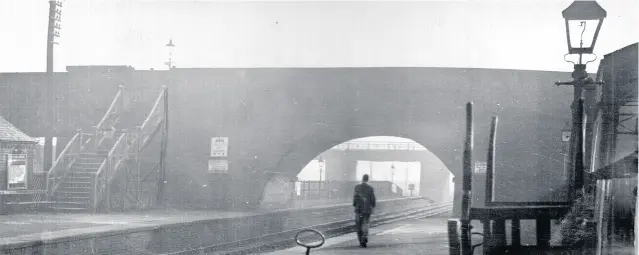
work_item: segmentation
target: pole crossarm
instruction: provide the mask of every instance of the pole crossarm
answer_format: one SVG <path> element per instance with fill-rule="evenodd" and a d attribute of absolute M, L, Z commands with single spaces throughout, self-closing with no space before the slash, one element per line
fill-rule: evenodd
<path fill-rule="evenodd" d="M 555 82 L 555 84 L 556 86 L 569 85 L 573 86 L 578 85 L 582 85 L 580 84 L 587 85 L 604 85 L 604 82 L 602 81 L 594 81 L 590 79 L 586 79 L 586 80 L 582 82 L 578 81 L 560 82 Z"/>

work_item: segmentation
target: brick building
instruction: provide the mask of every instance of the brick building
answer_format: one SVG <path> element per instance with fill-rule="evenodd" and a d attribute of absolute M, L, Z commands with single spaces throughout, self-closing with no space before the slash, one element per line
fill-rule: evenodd
<path fill-rule="evenodd" d="M 16 205 L 33 202 L 36 198 L 35 194 L 42 193 L 44 188 L 43 181 L 43 174 L 34 174 L 34 163 L 37 141 L 24 133 L 1 116 L 0 117 L 0 214 L 6 212 L 7 206 Z"/>
<path fill-rule="evenodd" d="M 34 164 L 35 148 L 37 141 L 24 133 L 0 116 L 0 171 L 1 175 L 0 180 L 0 189 L 4 190 L 25 189 L 34 189 L 36 184 L 32 181 Z"/>

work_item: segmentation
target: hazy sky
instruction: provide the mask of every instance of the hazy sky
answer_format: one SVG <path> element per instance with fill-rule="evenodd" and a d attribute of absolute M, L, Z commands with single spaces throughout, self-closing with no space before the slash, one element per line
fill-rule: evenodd
<path fill-rule="evenodd" d="M 561 13 L 573 0 L 489 0 L 398 2 L 264 2 L 128 0 L 66 0 L 63 7 L 61 36 L 56 51 L 55 71 L 63 71 L 67 65 L 131 65 L 137 69 L 164 68 L 163 62 L 169 58 L 164 46 L 172 37 L 175 45 L 174 60 L 178 67 L 338 67 L 395 66 L 505 68 L 541 70 L 572 70 L 572 66 L 562 59 L 566 51 L 565 32 Z M 45 70 L 48 0 L 0 0 L 0 72 L 39 72 Z M 600 4 L 609 12 L 602 28 L 596 50 L 599 56 L 638 41 L 639 0 L 600 0 Z M 596 71 L 596 64 L 591 64 L 589 70 Z"/>

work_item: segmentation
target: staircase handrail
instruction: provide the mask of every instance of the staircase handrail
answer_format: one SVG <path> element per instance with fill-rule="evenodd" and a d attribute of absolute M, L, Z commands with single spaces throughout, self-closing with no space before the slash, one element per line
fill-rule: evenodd
<path fill-rule="evenodd" d="M 111 120 L 113 122 L 120 116 L 116 116 L 114 120 L 110 118 L 116 113 L 119 113 L 118 108 L 122 107 L 122 103 L 123 85 L 118 85 L 118 91 L 116 95 L 110 105 L 107 111 L 102 118 L 98 124 L 95 128 L 95 135 L 93 141 L 97 150 L 101 144 L 104 140 L 105 135 L 104 134 L 103 129 L 105 129 L 107 124 L 112 124 L 107 122 Z"/>
<path fill-rule="evenodd" d="M 102 197 L 103 190 L 108 186 L 116 172 L 118 167 L 120 163 L 126 156 L 127 144 L 123 142 L 127 134 L 126 133 L 122 133 L 103 161 L 95 175 L 93 195 L 94 195 L 94 209 L 97 210 Z M 103 172 L 104 172 L 104 177 L 100 178 Z"/>
<path fill-rule="evenodd" d="M 69 168 L 69 166 L 74 160 L 71 155 L 73 148 L 80 147 L 76 149 L 81 150 L 81 132 L 79 132 L 74 135 L 61 152 L 54 162 L 49 170 L 46 175 L 46 188 L 48 195 L 52 195 L 54 190 L 58 187 L 60 183 L 56 183 L 56 180 L 62 176 L 55 176 L 52 180 L 52 175 L 58 174 L 58 167 L 65 167 L 65 170 Z M 68 160 L 67 164 L 62 164 L 61 161 L 66 161 L 64 160 Z M 62 174 L 66 174 L 66 170 Z"/>
<path fill-rule="evenodd" d="M 156 112 L 158 112 L 160 102 L 164 99 L 164 96 L 166 88 L 163 88 L 162 92 L 160 94 L 156 99 L 152 108 L 149 115 L 146 118 L 141 126 L 142 129 L 145 129 L 147 125 L 150 121 L 153 116 L 154 116 Z"/>
<path fill-rule="evenodd" d="M 136 142 L 140 145 L 138 149 L 143 148 L 147 141 L 154 133 L 155 128 L 163 121 L 162 115 L 160 109 L 160 103 L 165 100 L 167 88 L 163 87 L 162 91 L 155 101 L 154 105 L 144 121 L 140 127 L 139 125 L 139 135 Z M 153 119 L 157 120 L 153 123 L 153 126 L 150 126 L 151 122 Z M 147 130 L 152 128 L 154 130 Z"/>

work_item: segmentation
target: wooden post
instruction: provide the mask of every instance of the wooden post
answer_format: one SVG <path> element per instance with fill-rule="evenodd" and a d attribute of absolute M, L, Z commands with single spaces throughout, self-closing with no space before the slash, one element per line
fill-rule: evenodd
<path fill-rule="evenodd" d="M 496 247 L 503 248 L 506 246 L 507 242 L 506 243 L 505 220 L 503 219 L 497 219 L 493 221 L 494 226 L 493 229 L 493 238 L 495 242 L 496 246 Z"/>
<path fill-rule="evenodd" d="M 575 178 L 574 185 L 575 191 L 582 189 L 584 186 L 584 147 L 584 134 L 585 130 L 583 125 L 585 116 L 583 114 L 584 108 L 583 103 L 583 99 L 579 99 L 577 102 L 576 112 L 575 115 L 579 116 L 574 119 L 578 120 L 575 124 L 576 135 L 574 143 L 575 143 L 575 151 L 574 168 Z"/>
<path fill-rule="evenodd" d="M 496 134 L 498 121 L 498 117 L 494 116 L 492 119 L 491 124 L 488 153 L 487 158 L 487 163 L 485 187 L 485 206 L 491 205 L 494 200 L 494 180 L 495 154 Z"/>
<path fill-rule="evenodd" d="M 551 232 L 550 219 L 546 217 L 539 217 L 536 221 L 536 230 L 537 246 L 542 249 L 551 247 L 550 246 L 550 236 Z"/>
<path fill-rule="evenodd" d="M 471 235 L 470 222 L 471 222 L 470 215 L 470 209 L 472 205 L 472 168 L 471 164 L 472 160 L 472 151 L 474 143 L 473 139 L 474 135 L 473 124 L 472 102 L 468 102 L 466 105 L 466 135 L 464 147 L 463 168 L 463 184 L 461 224 L 461 249 L 463 255 L 468 255 L 472 253 Z"/>
<path fill-rule="evenodd" d="M 519 219 L 515 217 L 511 221 L 511 238 L 512 240 L 511 245 L 515 248 L 519 248 L 521 245 L 521 234 L 520 219 Z"/>
<path fill-rule="evenodd" d="M 488 255 L 492 254 L 494 252 L 492 252 L 494 245 L 494 241 L 491 220 L 487 219 L 486 219 L 482 221 L 483 227 L 483 242 L 484 242 L 482 247 L 483 249 L 483 254 Z"/>

